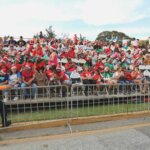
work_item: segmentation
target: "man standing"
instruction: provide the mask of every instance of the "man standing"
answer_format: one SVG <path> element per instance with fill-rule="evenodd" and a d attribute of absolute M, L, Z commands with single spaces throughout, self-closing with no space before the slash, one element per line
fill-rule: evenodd
<path fill-rule="evenodd" d="M 8 127 L 11 123 L 11 121 L 7 121 L 7 107 L 5 103 L 1 100 L 0 101 L 0 111 L 2 122 L 2 127 Z M 0 91 L 3 90 L 11 88 L 10 86 L 1 85 L 0 87 Z"/>

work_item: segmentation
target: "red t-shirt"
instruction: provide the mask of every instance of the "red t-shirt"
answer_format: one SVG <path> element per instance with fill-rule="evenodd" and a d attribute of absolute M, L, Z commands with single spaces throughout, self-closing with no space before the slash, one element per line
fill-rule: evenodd
<path fill-rule="evenodd" d="M 137 78 L 138 74 L 137 72 L 133 71 L 132 70 L 131 76 L 133 80 Z"/>
<path fill-rule="evenodd" d="M 59 80 L 62 82 L 69 79 L 65 73 L 66 72 L 61 71 L 60 72 L 56 72 L 56 75 L 60 77 L 61 76 L 63 77 Z"/>
<path fill-rule="evenodd" d="M 15 65 L 17 69 L 17 71 L 20 71 L 22 67 L 22 64 L 16 63 Z"/>
<path fill-rule="evenodd" d="M 94 74 L 93 79 L 94 81 L 95 79 L 96 83 L 100 83 L 99 79 L 102 79 L 102 76 L 100 75 Z"/>
<path fill-rule="evenodd" d="M 65 67 L 66 71 L 71 72 L 75 71 L 77 69 L 74 67 L 72 67 L 68 69 L 66 68 L 70 67 L 71 64 L 69 62 L 65 64 Z M 74 64 L 74 63 L 73 62 L 73 64 Z"/>
<path fill-rule="evenodd" d="M 34 63 L 35 68 L 38 70 L 45 68 L 45 62 L 43 61 L 38 62 Z"/>
<path fill-rule="evenodd" d="M 21 65 L 24 67 L 27 65 L 31 67 L 32 68 L 33 67 L 33 63 L 31 62 L 25 62 Z"/>
<path fill-rule="evenodd" d="M 35 49 L 33 52 L 33 56 L 41 56 L 42 57 L 43 56 L 43 52 L 41 47 L 38 48 L 40 49 Z"/>
<path fill-rule="evenodd" d="M 95 67 L 101 71 L 105 70 L 104 69 L 104 64 L 100 62 L 97 62 L 95 65 Z"/>
<path fill-rule="evenodd" d="M 71 58 L 75 58 L 75 54 L 74 50 L 69 50 L 67 54 L 67 57 Z"/>
<path fill-rule="evenodd" d="M 67 58 L 67 53 L 64 52 L 60 54 L 60 57 L 63 58 Z"/>
<path fill-rule="evenodd" d="M 24 81 L 28 82 L 29 80 L 33 78 L 34 74 L 35 74 L 33 70 L 29 71 L 28 72 L 24 70 L 22 73 L 22 77 L 24 78 Z"/>
<path fill-rule="evenodd" d="M 106 56 L 107 55 L 110 55 L 111 53 L 111 49 L 109 48 L 108 47 L 105 51 Z"/>
<path fill-rule="evenodd" d="M 52 70 L 48 70 L 46 71 L 46 75 L 49 81 L 50 77 L 51 78 L 53 73 Z"/>
<path fill-rule="evenodd" d="M 129 72 L 125 72 L 125 74 L 126 80 L 131 81 L 132 79 L 131 73 Z"/>
<path fill-rule="evenodd" d="M 87 77 L 92 75 L 93 74 L 89 71 L 84 71 L 81 73 L 81 77 Z"/>

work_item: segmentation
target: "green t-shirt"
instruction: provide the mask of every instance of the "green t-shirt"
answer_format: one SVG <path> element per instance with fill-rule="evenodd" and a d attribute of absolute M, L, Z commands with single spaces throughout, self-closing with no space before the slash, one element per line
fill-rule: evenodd
<path fill-rule="evenodd" d="M 112 71 L 114 69 L 114 65 L 113 64 L 105 63 L 105 66 L 110 68 Z"/>
<path fill-rule="evenodd" d="M 103 78 L 111 78 L 113 75 L 113 73 L 111 72 L 105 72 L 102 74 Z"/>

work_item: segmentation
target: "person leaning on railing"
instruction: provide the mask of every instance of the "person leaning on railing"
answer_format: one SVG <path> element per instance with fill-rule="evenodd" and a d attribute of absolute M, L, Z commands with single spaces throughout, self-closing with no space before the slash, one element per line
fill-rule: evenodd
<path fill-rule="evenodd" d="M 5 103 L 2 99 L 1 97 L 0 104 L 0 111 L 2 122 L 2 127 L 8 127 L 11 123 L 11 121 L 8 121 L 7 118 L 7 111 L 8 113 L 7 107 Z M 0 91 L 11 89 L 11 86 L 5 85 L 0 85 Z"/>

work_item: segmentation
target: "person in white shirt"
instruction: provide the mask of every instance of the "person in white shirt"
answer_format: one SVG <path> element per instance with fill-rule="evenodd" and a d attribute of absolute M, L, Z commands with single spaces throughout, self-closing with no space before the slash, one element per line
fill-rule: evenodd
<path fill-rule="evenodd" d="M 20 86 L 21 82 L 21 73 L 19 72 L 17 72 L 17 70 L 16 66 L 12 66 L 11 69 L 11 74 L 9 76 L 8 83 L 11 87 L 12 85 L 12 88 L 18 88 Z M 13 91 L 15 92 L 15 96 L 13 100 L 15 101 L 18 100 L 18 90 L 16 89 Z"/>

